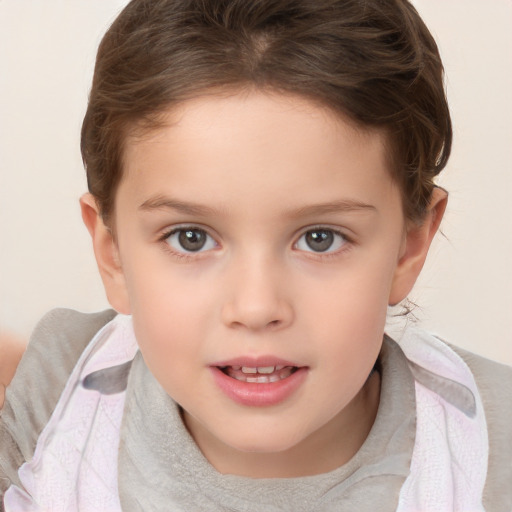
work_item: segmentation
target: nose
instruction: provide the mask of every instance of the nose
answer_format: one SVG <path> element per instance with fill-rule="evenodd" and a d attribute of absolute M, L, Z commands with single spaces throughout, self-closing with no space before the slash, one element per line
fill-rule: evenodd
<path fill-rule="evenodd" d="M 286 276 L 282 269 L 268 258 L 250 258 L 233 267 L 225 283 L 225 299 L 222 309 L 222 320 L 229 328 L 246 329 L 253 331 L 268 331 L 279 330 L 289 326 L 293 322 L 294 312 L 291 299 L 288 295 L 286 283 Z"/>

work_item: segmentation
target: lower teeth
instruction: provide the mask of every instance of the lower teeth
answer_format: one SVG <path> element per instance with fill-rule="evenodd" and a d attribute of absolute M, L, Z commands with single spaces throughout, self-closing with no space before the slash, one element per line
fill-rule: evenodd
<path fill-rule="evenodd" d="M 277 375 L 273 375 L 269 377 L 264 376 L 254 377 L 248 377 L 245 379 L 241 378 L 236 380 L 239 380 L 251 383 L 270 383 L 278 381 L 282 379 Z"/>

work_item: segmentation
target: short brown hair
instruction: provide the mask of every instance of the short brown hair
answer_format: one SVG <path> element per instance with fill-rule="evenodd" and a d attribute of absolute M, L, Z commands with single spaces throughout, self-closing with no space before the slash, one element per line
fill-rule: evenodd
<path fill-rule="evenodd" d="M 443 67 L 435 41 L 412 5 L 405 0 L 133 0 L 122 11 L 105 35 L 99 47 L 88 107 L 82 127 L 81 148 L 90 190 L 97 200 L 104 218 L 108 219 L 113 210 L 116 189 L 122 174 L 123 144 L 131 128 L 142 123 L 152 127 L 160 113 L 179 102 L 217 88 L 254 87 L 298 94 L 313 99 L 346 116 L 362 126 L 381 127 L 387 131 L 393 175 L 401 189 L 406 218 L 420 221 L 430 201 L 434 177 L 445 167 L 451 148 L 452 130 L 443 81 Z"/>

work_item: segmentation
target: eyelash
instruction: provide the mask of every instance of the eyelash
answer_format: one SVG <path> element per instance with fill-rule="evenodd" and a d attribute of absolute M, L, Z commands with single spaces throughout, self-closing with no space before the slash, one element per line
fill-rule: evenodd
<path fill-rule="evenodd" d="M 328 232 L 343 239 L 341 246 L 334 250 L 329 250 L 330 246 L 326 251 L 318 251 L 297 249 L 307 255 L 307 257 L 324 260 L 339 257 L 343 255 L 354 246 L 354 240 L 343 232 L 332 227 L 321 225 L 316 226 L 308 227 L 302 231 L 296 242 L 293 244 L 293 248 L 297 248 L 298 245 L 301 239 L 309 233 L 318 232 Z"/>
<path fill-rule="evenodd" d="M 319 225 L 317 226 L 308 227 L 302 231 L 293 244 L 292 248 L 304 253 L 309 257 L 323 260 L 329 258 L 338 257 L 347 252 L 354 245 L 354 241 L 344 233 L 331 227 Z M 207 229 L 197 225 L 180 225 L 167 230 L 158 238 L 158 241 L 163 243 L 165 249 L 169 252 L 176 258 L 182 260 L 194 260 L 213 249 L 193 251 L 180 251 L 173 248 L 168 241 L 172 235 L 189 230 L 198 231 L 202 232 L 219 246 L 214 237 L 209 233 Z M 315 231 L 331 232 L 334 236 L 342 237 L 343 242 L 340 248 L 330 251 L 329 248 L 325 251 L 320 251 L 297 249 L 297 246 L 302 238 Z"/>
<path fill-rule="evenodd" d="M 163 243 L 164 249 L 171 253 L 173 257 L 182 260 L 190 260 L 197 259 L 203 253 L 211 249 L 206 250 L 190 251 L 185 250 L 181 251 L 175 249 L 169 244 L 168 239 L 173 235 L 181 232 L 192 231 L 201 231 L 218 245 L 213 236 L 209 234 L 208 230 L 200 226 L 194 225 L 180 225 L 167 230 L 159 237 L 158 241 Z"/>

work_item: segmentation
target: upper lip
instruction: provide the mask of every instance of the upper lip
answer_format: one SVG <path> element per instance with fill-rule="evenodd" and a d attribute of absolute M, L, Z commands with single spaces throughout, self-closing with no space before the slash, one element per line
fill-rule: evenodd
<path fill-rule="evenodd" d="M 304 366 L 297 363 L 282 359 L 274 356 L 266 355 L 260 356 L 241 356 L 230 359 L 212 363 L 210 366 L 215 367 L 220 367 L 235 366 L 255 368 L 262 367 L 282 366 L 297 367 Z"/>

